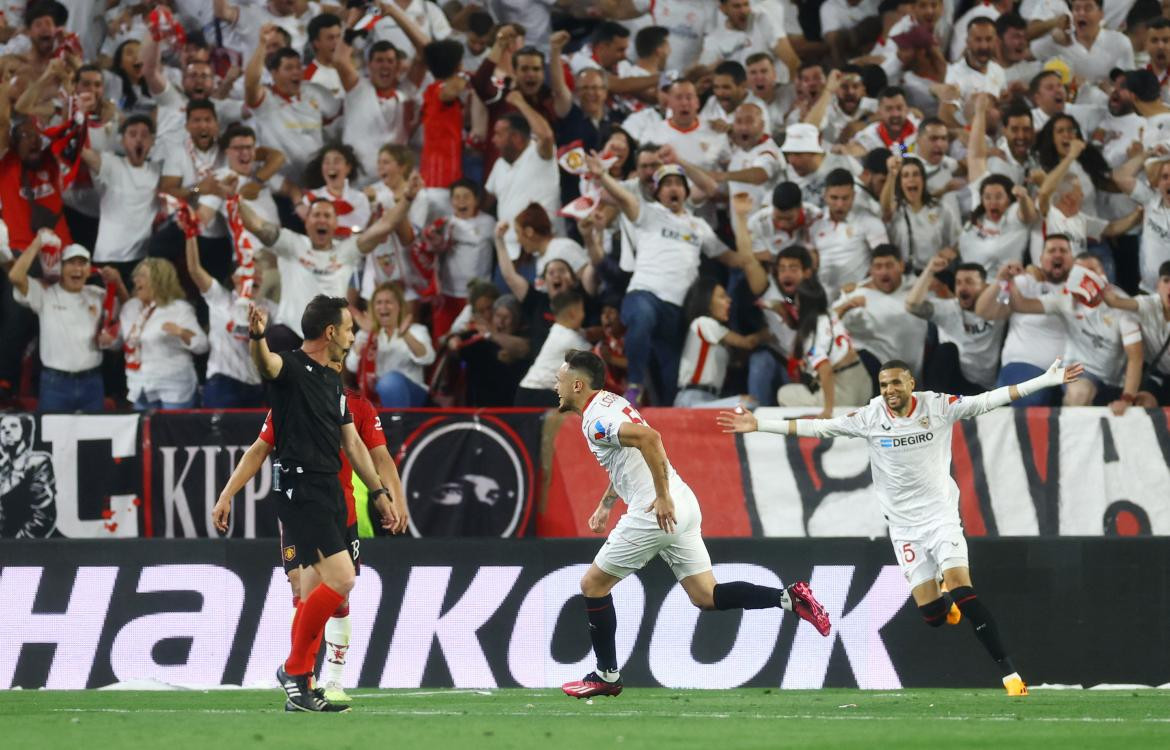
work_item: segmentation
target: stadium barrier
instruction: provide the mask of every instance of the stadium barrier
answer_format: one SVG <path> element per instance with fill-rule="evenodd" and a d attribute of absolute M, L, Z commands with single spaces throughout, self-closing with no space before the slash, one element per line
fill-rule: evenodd
<path fill-rule="evenodd" d="M 0 688 L 87 688 L 150 681 L 179 686 L 275 686 L 273 672 L 287 651 L 291 601 L 273 540 L 49 540 L 0 543 L 0 643 Z M 966 622 L 936 630 L 923 625 L 887 542 L 852 539 L 711 540 L 716 577 L 774 586 L 806 578 L 833 618 L 832 636 L 824 639 L 807 624 L 780 610 L 699 613 L 660 561 L 619 584 L 614 591 L 618 620 L 617 645 L 626 685 L 687 688 L 952 687 L 998 687 L 999 676 Z M 388 687 L 548 687 L 579 678 L 593 666 L 578 582 L 600 542 L 580 540 L 443 540 L 375 539 L 362 543 L 363 567 L 351 599 L 352 636 L 346 684 Z M 1113 539 L 1109 538 L 973 539 L 970 552 L 977 589 L 997 618 L 1006 643 L 1030 684 L 1167 683 L 1170 671 L 1170 538 Z"/>
<path fill-rule="evenodd" d="M 20 437 L 16 445 L 0 445 L 0 537 L 42 536 L 54 527 L 31 510 L 46 503 L 55 514 L 55 535 L 73 538 L 212 537 L 209 514 L 236 461 L 255 439 L 264 413 L 195 411 L 137 415 L 3 414 Z M 961 513 L 969 536 L 1170 535 L 1170 410 L 1130 410 L 1122 417 L 1090 409 L 1002 409 L 958 425 L 953 434 L 953 472 L 961 492 Z M 580 417 L 520 409 L 383 412 L 382 418 L 389 445 L 403 476 L 417 536 L 592 536 L 585 524 L 609 482 L 582 440 Z M 886 531 L 872 493 L 865 443 L 859 440 L 791 440 L 772 435 L 729 436 L 718 432 L 711 410 L 647 409 L 643 415 L 661 434 L 673 464 L 696 491 L 704 510 L 704 533 L 710 537 L 878 537 Z M 275 535 L 275 513 L 267 498 L 271 475 L 267 465 L 236 498 L 230 535 L 241 539 Z M 782 415 L 784 410 L 761 410 L 761 414 Z"/>

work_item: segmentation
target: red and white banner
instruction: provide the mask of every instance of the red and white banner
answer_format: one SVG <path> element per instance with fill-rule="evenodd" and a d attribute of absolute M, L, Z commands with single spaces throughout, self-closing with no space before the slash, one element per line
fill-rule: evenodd
<path fill-rule="evenodd" d="M 956 425 L 953 434 L 952 473 L 961 491 L 960 510 L 968 536 L 1170 535 L 1170 411 L 1131 409 L 1120 418 L 1103 408 L 1013 410 L 1005 408 Z M 714 410 L 645 409 L 642 414 L 661 433 L 671 463 L 696 492 L 704 511 L 704 536 L 884 537 L 887 528 L 874 499 L 865 441 L 850 439 L 792 439 L 770 434 L 724 435 L 716 427 Z M 537 525 L 541 536 L 591 536 L 585 523 L 609 482 L 586 448 L 577 417 L 569 417 L 558 431 L 547 499 Z M 793 410 L 762 409 L 758 416 L 794 416 Z"/>

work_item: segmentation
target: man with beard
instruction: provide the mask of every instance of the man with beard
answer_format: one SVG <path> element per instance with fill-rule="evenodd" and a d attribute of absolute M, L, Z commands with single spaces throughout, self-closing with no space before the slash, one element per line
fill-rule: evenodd
<path fill-rule="evenodd" d="M 404 200 L 385 212 L 362 233 L 336 240 L 337 214 L 332 201 L 317 198 L 310 206 L 305 221 L 306 235 L 299 234 L 263 219 L 242 200 L 239 204 L 239 213 L 244 227 L 276 255 L 281 282 L 281 299 L 276 318 L 276 323 L 268 333 L 273 351 L 285 351 L 296 348 L 303 339 L 300 325 L 301 315 L 309 301 L 321 294 L 334 297 L 344 297 L 350 280 L 360 261 L 386 239 L 407 213 L 422 184 L 415 176 Z M 239 181 L 229 177 L 229 182 L 222 186 L 226 193 L 235 194 Z"/>
<path fill-rule="evenodd" d="M 1170 143 L 1170 107 L 1160 97 L 1160 89 L 1156 76 L 1147 70 L 1126 71 L 1120 87 L 1122 91 L 1121 96 L 1141 119 L 1143 124 L 1142 139 L 1145 143 Z"/>
<path fill-rule="evenodd" d="M 503 221 L 513 224 L 515 217 L 531 203 L 539 203 L 553 218 L 560 208 L 560 181 L 554 133 L 547 120 L 531 107 L 519 91 L 511 91 L 507 98 L 518 110 L 501 117 L 494 125 L 492 141 L 500 157 L 493 166 L 485 184 L 485 191 L 495 198 L 497 216 Z M 511 258 L 519 258 L 521 250 L 513 225 L 506 240 Z M 554 227 L 559 231 L 560 223 L 554 219 Z"/>
<path fill-rule="evenodd" d="M 806 123 L 798 123 L 787 128 L 784 142 L 780 148 L 785 161 L 782 178 L 798 184 L 806 202 L 824 206 L 825 189 L 827 176 L 834 171 L 842 169 L 852 174 L 859 174 L 861 170 L 857 160 L 843 154 L 827 154 L 824 150 L 817 127 Z"/>
<path fill-rule="evenodd" d="M 55 505 L 55 477 L 51 454 L 33 449 L 35 442 L 35 415 L 4 415 L 0 420 L 0 538 L 46 538 L 54 533 L 57 513 Z"/>
<path fill-rule="evenodd" d="M 398 84 L 403 64 L 406 60 L 402 52 L 387 41 L 378 41 L 368 48 L 366 76 L 360 76 L 348 55 L 338 56 L 336 65 L 345 93 L 345 112 L 341 141 L 353 147 L 361 167 L 362 175 L 352 180 L 356 186 L 366 185 L 377 181 L 379 149 L 386 144 L 405 145 L 418 124 L 419 104 L 416 96 L 406 87 L 400 88 Z M 418 76 L 418 80 L 410 79 L 413 85 L 422 81 Z M 411 67 L 412 75 L 417 68 Z"/>
<path fill-rule="evenodd" d="M 165 147 L 159 189 L 180 200 L 195 204 L 201 191 L 209 191 L 213 185 L 211 175 L 223 165 L 223 155 L 218 147 L 219 123 L 215 106 L 209 99 L 198 99 L 190 102 L 186 107 L 186 137 L 179 143 Z M 221 226 L 216 236 L 223 236 Z"/>
<path fill-rule="evenodd" d="M 1158 17 L 1147 23 L 1146 51 L 1150 60 L 1145 69 L 1154 74 L 1158 81 L 1160 89 L 1160 97 L 1164 103 L 1170 104 L 1170 18 Z"/>
<path fill-rule="evenodd" d="M 828 77 L 828 72 L 822 63 L 805 63 L 797 72 L 795 84 L 796 101 L 786 120 L 787 125 L 804 121 L 810 110 L 820 98 L 825 88 Z"/>
<path fill-rule="evenodd" d="M 841 143 L 844 138 L 864 126 L 864 118 L 876 111 L 877 101 L 866 96 L 860 68 L 854 65 L 846 65 L 838 71 L 832 71 L 825 87 L 817 101 L 804 117 L 803 122 L 814 126 L 819 130 L 824 141 L 828 143 Z"/>
<path fill-rule="evenodd" d="M 657 555 L 666 562 L 695 607 L 705 610 L 782 608 L 809 622 L 823 637 L 830 633 L 830 618 L 804 581 L 779 589 L 743 582 L 717 583 L 701 533 L 702 514 L 695 494 L 667 459 L 660 435 L 644 421 L 635 404 L 604 389 L 605 365 L 601 358 L 588 351 L 569 351 L 557 373 L 555 390 L 559 401 L 558 412 L 579 414 L 587 446 L 610 476 L 610 485 L 588 522 L 595 534 L 605 532 L 613 506 L 620 497 L 628 507 L 580 582 L 597 667 L 581 680 L 563 684 L 562 689 L 569 697 L 615 696 L 623 692 L 616 645 L 617 618 L 611 591 L 625 577 L 640 570 Z"/>
<path fill-rule="evenodd" d="M 68 10 L 60 3 L 53 0 L 37 0 L 30 4 L 24 15 L 25 34 L 28 39 L 26 50 L 21 56 L 23 64 L 18 74 L 19 79 L 26 84 L 37 79 L 44 71 L 54 57 L 68 16 Z"/>
<path fill-rule="evenodd" d="M 903 155 L 909 153 L 914 147 L 917 138 L 918 118 L 910 112 L 904 91 L 897 87 L 887 87 L 878 94 L 877 120 L 859 131 L 850 143 L 843 147 L 844 152 L 859 158 L 873 149 L 883 147 Z"/>
<path fill-rule="evenodd" d="M 826 178 L 824 200 L 827 210 L 824 216 L 813 223 L 809 230 L 811 245 L 818 257 L 818 278 L 825 289 L 829 299 L 834 299 L 845 286 L 860 283 L 866 276 L 866 270 L 871 264 L 871 252 L 889 242 L 887 230 L 880 218 L 855 206 L 856 190 L 853 174 L 844 169 L 835 169 Z"/>
<path fill-rule="evenodd" d="M 911 285 L 904 277 L 905 267 L 898 248 L 891 244 L 883 244 L 874 249 L 869 266 L 869 278 L 866 283 L 843 293 L 834 305 L 834 311 L 848 330 L 871 375 L 876 374 L 877 364 L 895 357 L 909 363 L 920 372 L 928 325 L 924 320 L 907 314 L 905 303 Z"/>
<path fill-rule="evenodd" d="M 927 190 L 936 197 L 941 197 L 945 194 L 958 189 L 964 183 L 956 177 L 960 170 L 959 162 L 949 155 L 950 147 L 950 133 L 948 127 L 940 118 L 924 118 L 920 126 L 916 154 L 923 161 L 927 182 Z"/>
<path fill-rule="evenodd" d="M 963 58 L 948 67 L 945 80 L 946 84 L 956 87 L 959 93 L 959 102 L 964 102 L 977 93 L 986 93 L 998 98 L 1007 86 L 1005 72 L 993 58 L 996 44 L 995 26 L 993 21 L 983 16 L 976 16 L 967 27 L 967 44 Z M 966 122 L 956 102 L 943 102 L 939 111 L 940 118 L 952 126 L 958 127 Z"/>
<path fill-rule="evenodd" d="M 1031 79 L 1042 70 L 1043 62 L 1034 58 L 1031 53 L 1026 22 L 1015 10 L 1001 15 L 995 21 L 997 34 L 999 39 L 996 60 L 1004 70 L 1008 91 L 1013 95 L 1023 95 Z"/>
<path fill-rule="evenodd" d="M 926 364 L 923 380 L 929 389 L 961 395 L 975 395 L 994 386 L 997 373 L 996 365 L 1005 330 L 1002 320 L 987 320 L 974 313 L 975 302 L 987 286 L 986 270 L 978 263 L 959 263 L 954 272 L 954 297 L 946 299 L 928 299 L 928 293 L 937 275 L 949 267 L 950 259 L 937 254 L 924 269 L 905 300 L 906 310 L 915 316 L 934 323 L 938 327 L 939 341 Z"/>
<path fill-rule="evenodd" d="M 1015 185 L 1026 184 L 1039 166 L 1032 149 L 1035 142 L 1036 132 L 1032 125 L 1032 113 L 1024 102 L 1018 101 L 1009 106 L 1002 116 L 1004 120 L 1003 134 L 993 148 L 989 146 L 988 137 L 992 131 L 987 117 L 991 102 L 989 96 L 980 94 L 975 99 L 975 112 L 971 123 L 967 161 L 967 183 L 973 185 L 988 174 L 1001 174 L 1007 176 Z"/>
<path fill-rule="evenodd" d="M 746 71 L 740 63 L 733 61 L 725 61 L 715 67 L 713 77 L 712 95 L 700 111 L 699 117 L 707 125 L 718 132 L 729 132 L 737 109 L 742 103 L 749 102 L 758 106 L 766 129 L 769 124 L 767 118 L 763 102 L 758 100 L 746 85 L 747 79 Z"/>
<path fill-rule="evenodd" d="M 771 192 L 782 163 L 778 148 L 770 136 L 765 133 L 764 117 L 760 106 L 752 102 L 745 102 L 736 109 L 729 139 L 732 145 L 731 157 L 726 172 L 717 172 L 712 175 L 717 182 L 727 182 L 727 192 L 731 197 L 744 192 L 751 196 L 753 211 L 759 207 Z"/>
<path fill-rule="evenodd" d="M 1119 69 L 1111 73 L 1112 90 L 1109 95 L 1106 112 L 1098 115 L 1098 126 L 1092 131 L 1082 131 L 1091 133 L 1090 139 L 1101 151 L 1110 167 L 1116 168 L 1127 161 L 1129 157 L 1128 150 L 1133 142 L 1142 140 L 1143 133 L 1146 129 L 1146 119 L 1135 111 L 1135 92 L 1126 85 L 1128 77 L 1126 72 Z M 1149 76 L 1150 80 L 1134 80 L 1140 91 L 1146 82 L 1153 84 L 1144 92 L 1152 93 L 1154 102 L 1159 103 L 1157 82 L 1148 71 L 1134 71 Z"/>
<path fill-rule="evenodd" d="M 168 78 L 161 60 L 161 44 L 147 34 L 142 50 L 144 79 L 157 105 L 157 140 L 160 146 L 166 148 L 182 148 L 187 135 L 184 131 L 184 125 L 190 126 L 186 111 L 189 101 L 211 100 L 215 89 L 215 76 L 211 64 L 206 60 L 195 58 L 186 61 L 182 71 L 182 90 L 177 90 Z M 238 122 L 244 118 L 242 101 L 235 99 L 214 99 L 216 117 L 224 123 Z"/>
<path fill-rule="evenodd" d="M 822 211 L 820 207 L 803 200 L 800 187 L 795 182 L 785 181 L 776 185 L 771 194 L 771 206 L 760 207 L 747 221 L 746 228 L 750 235 L 754 254 L 762 263 L 769 264 L 777 262 L 783 249 L 795 245 L 807 246 L 809 242 L 809 227 L 821 217 Z"/>
<path fill-rule="evenodd" d="M 1013 315 L 1005 290 L 1010 283 L 1022 297 L 1033 299 L 1062 294 L 1073 260 L 1070 241 L 1065 237 L 1053 234 L 1045 240 L 1039 267 L 1030 267 L 1022 274 L 1017 264 L 1006 264 L 999 269 L 995 284 L 987 286 L 978 297 L 973 312 L 984 320 L 1004 320 L 1010 318 L 1001 357 L 1002 364 L 996 382 L 997 387 L 1041 374 L 1052 359 L 1063 355 L 1066 336 L 1064 323 L 1054 316 L 1032 315 Z M 1015 403 L 1017 407 L 1057 405 L 1060 395 L 1058 390 L 1039 391 Z"/>

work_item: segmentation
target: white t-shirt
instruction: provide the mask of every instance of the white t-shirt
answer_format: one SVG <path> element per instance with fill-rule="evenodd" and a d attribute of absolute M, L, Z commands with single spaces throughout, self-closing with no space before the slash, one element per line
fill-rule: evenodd
<path fill-rule="evenodd" d="M 278 16 L 270 12 L 265 3 L 237 3 L 239 14 L 235 23 L 230 25 L 224 23 L 222 29 L 224 46 L 241 54 L 246 62 L 260 42 L 260 30 L 266 23 L 273 23 L 288 33 L 291 38 L 291 47 L 299 53 L 308 42 L 308 22 L 322 11 L 318 2 L 308 2 L 305 12 L 300 15 Z"/>
<path fill-rule="evenodd" d="M 157 190 L 162 165 L 157 162 L 148 161 L 138 167 L 133 167 L 125 157 L 106 152 L 102 156 L 100 171 L 92 176 L 101 194 L 100 210 L 101 216 L 93 256 L 94 263 L 134 261 L 143 257 L 152 232 L 152 227 L 158 207 Z"/>
<path fill-rule="evenodd" d="M 1130 196 L 1142 205 L 1144 209 L 1140 245 L 1141 288 L 1152 294 L 1156 289 L 1159 266 L 1170 259 L 1170 206 L 1161 194 L 1150 188 L 1144 177 L 1138 180 Z"/>
<path fill-rule="evenodd" d="M 281 298 L 275 322 L 286 325 L 302 338 L 301 319 L 306 307 L 313 297 L 323 294 L 333 297 L 345 297 L 349 281 L 362 257 L 355 236 L 334 242 L 329 250 L 315 250 L 307 236 L 281 228 L 277 242 L 269 248 L 276 255 L 281 284 Z"/>
<path fill-rule="evenodd" d="M 889 241 L 885 225 L 881 220 L 866 212 L 855 210 L 842 222 L 834 222 L 827 214 L 810 226 L 810 242 L 819 255 L 818 277 L 831 300 L 847 283 L 858 283 L 867 278 L 871 252 L 874 248 Z"/>
<path fill-rule="evenodd" d="M 175 300 L 164 306 L 145 307 L 136 296 L 124 304 L 119 317 L 121 334 L 127 345 L 136 347 L 140 366 L 136 369 L 131 368 L 129 358 L 126 372 L 129 401 L 135 402 L 141 394 L 149 401 L 176 403 L 187 402 L 194 397 L 197 386 L 193 355 L 208 352 L 208 338 L 196 318 L 194 308 L 184 300 Z M 190 344 L 184 344 L 182 338 L 163 332 L 163 325 L 170 322 L 194 333 Z"/>
<path fill-rule="evenodd" d="M 1006 75 L 1004 69 L 994 60 L 989 61 L 985 72 L 978 71 L 971 67 L 965 58 L 953 63 L 948 66 L 944 83 L 957 86 L 960 92 L 960 99 L 964 101 L 977 93 L 987 93 L 997 97 L 1006 89 Z"/>
<path fill-rule="evenodd" d="M 962 57 L 967 45 L 968 28 L 972 20 L 979 17 L 985 17 L 995 21 L 1000 15 L 1000 11 L 988 3 L 978 3 L 957 20 L 954 26 L 948 51 L 948 60 L 953 63 L 959 61 Z"/>
<path fill-rule="evenodd" d="M 622 397 L 607 391 L 599 391 L 586 405 L 583 411 L 581 428 L 591 452 L 608 474 L 615 491 L 628 505 L 623 521 L 644 528 L 657 528 L 654 514 L 648 512 L 656 496 L 653 476 L 645 459 L 638 449 L 621 445 L 618 437 L 622 423 L 647 424 L 637 409 Z M 668 460 L 667 475 L 672 494 L 685 495 L 685 484 Z"/>
<path fill-rule="evenodd" d="M 681 356 L 677 384 L 680 389 L 693 385 L 722 389 L 729 359 L 729 351 L 720 342 L 730 332 L 727 327 L 715 319 L 708 316 L 700 316 L 689 323 L 685 341 Z"/>
<path fill-rule="evenodd" d="M 214 282 L 202 296 L 207 304 L 209 317 L 208 334 L 210 349 L 206 373 L 208 378 L 218 374 L 252 385 L 260 385 L 261 379 L 250 354 L 249 325 L 249 302 L 267 309 L 271 314 L 273 306 L 269 300 L 262 298 L 249 299 L 227 289 L 218 282 Z"/>
<path fill-rule="evenodd" d="M 769 277 L 768 282 L 768 287 L 759 300 L 767 305 L 763 309 L 764 319 L 773 338 L 769 345 L 781 355 L 786 358 L 792 355 L 794 346 L 796 332 L 794 328 L 790 327 L 784 318 L 771 307 L 776 303 L 790 305 L 792 301 L 782 293 L 773 278 Z"/>
<path fill-rule="evenodd" d="M 557 372 L 565 360 L 566 353 L 573 349 L 588 349 L 589 345 L 585 338 L 577 331 L 554 322 L 550 328 L 547 336 L 533 363 L 519 384 L 523 388 L 539 390 L 548 390 L 555 387 Z"/>
<path fill-rule="evenodd" d="M 845 0 L 827 0 L 820 7 L 821 34 L 825 34 L 849 29 L 856 26 L 864 20 L 878 15 L 879 0 L 862 0 L 854 5 L 850 4 Z"/>
<path fill-rule="evenodd" d="M 758 11 L 753 11 L 748 19 L 747 28 L 743 30 L 730 28 L 725 16 L 721 14 L 717 23 L 703 39 L 699 62 L 704 65 L 713 66 L 724 61 L 730 60 L 746 65 L 746 58 L 756 52 L 766 52 L 770 54 L 779 39 L 786 37 L 785 31 L 781 28 L 774 28 L 769 18 Z"/>
<path fill-rule="evenodd" d="M 425 351 L 420 355 L 415 355 L 403 337 L 396 332 L 392 336 L 384 329 L 379 329 L 376 354 L 376 375 L 380 377 L 390 372 L 397 371 L 424 389 L 428 387 L 424 377 L 424 368 L 434 362 L 436 356 L 430 334 L 426 326 L 418 323 L 412 323 L 409 329 L 410 335 L 423 345 Z M 356 335 L 354 344 L 347 355 L 346 366 L 350 372 L 357 372 L 361 355 L 369 339 L 369 332 L 362 330 Z"/>
<path fill-rule="evenodd" d="M 744 182 L 728 181 L 728 194 L 733 196 L 737 193 L 745 192 L 752 196 L 754 208 L 769 204 L 772 191 L 775 187 L 782 163 L 777 146 L 770 136 L 764 135 L 759 143 L 748 150 L 741 149 L 736 146 L 732 147 L 731 156 L 728 166 L 728 172 L 756 168 L 763 169 L 767 176 L 764 182 L 757 185 Z"/>
<path fill-rule="evenodd" d="M 987 389 L 994 386 L 998 372 L 999 353 L 1005 332 L 1004 322 L 999 320 L 985 320 L 971 311 L 962 308 L 957 298 L 931 300 L 932 313 L 929 318 L 938 328 L 940 343 L 954 343 L 958 350 L 960 368 L 965 379 Z"/>
<path fill-rule="evenodd" d="M 362 273 L 361 294 L 363 298 L 370 298 L 377 285 L 386 281 L 399 281 L 405 286 L 406 299 L 411 300 L 418 298 L 414 286 L 417 279 L 417 273 L 411 264 L 407 254 L 407 248 L 403 247 L 396 232 L 391 232 L 388 238 L 367 255 Z M 420 196 L 411 205 L 407 215 L 409 221 L 416 232 L 420 231 L 427 222 L 427 201 Z M 389 211 L 397 204 L 393 191 L 382 182 L 372 184 L 374 203 L 381 205 L 383 211 Z"/>
<path fill-rule="evenodd" d="M 404 10 L 404 14 L 414 22 L 431 41 L 438 41 L 448 38 L 452 33 L 452 29 L 445 15 L 438 4 L 421 0 L 412 0 Z M 382 15 L 373 28 L 371 44 L 383 40 L 390 41 L 396 48 L 410 55 L 415 48 L 405 33 L 393 18 L 387 15 Z"/>
<path fill-rule="evenodd" d="M 560 188 L 558 167 L 555 152 L 548 160 L 541 157 L 537 143 L 533 139 L 512 164 L 500 157 L 496 160 L 485 186 L 486 191 L 495 195 L 498 201 L 497 214 L 500 220 L 509 222 L 510 226 L 505 239 L 510 257 L 514 260 L 519 257 L 521 249 L 515 234 L 515 217 L 534 201 L 544 207 L 553 222 L 555 234 L 559 224 L 557 213 L 560 208 Z"/>
<path fill-rule="evenodd" d="M 726 135 L 716 132 L 698 117 L 694 124 L 686 130 L 679 129 L 667 119 L 643 131 L 643 142 L 649 142 L 661 145 L 671 145 L 679 158 L 708 170 L 717 170 L 727 163 L 730 156 L 730 146 Z"/>
<path fill-rule="evenodd" d="M 701 254 L 714 258 L 728 249 L 716 235 L 707 222 L 687 212 L 675 214 L 658 202 L 642 202 L 638 218 L 634 223 L 635 268 L 626 293 L 641 290 L 650 292 L 664 301 L 681 306 L 687 291 L 698 276 Z"/>
<path fill-rule="evenodd" d="M 875 397 L 865 406 L 846 415 L 827 420 L 810 420 L 819 438 L 857 437 L 867 439 L 874 491 L 878 499 L 881 512 L 891 527 L 902 529 L 937 524 L 959 524 L 959 490 L 950 473 L 952 436 L 952 425 L 960 419 L 975 417 L 990 410 L 985 396 L 963 397 L 931 392 L 914 392 L 910 412 L 903 418 L 891 413 L 881 396 Z"/>
<path fill-rule="evenodd" d="M 905 307 L 905 300 L 912 285 L 911 279 L 904 279 L 901 287 L 889 294 L 867 287 L 859 287 L 833 304 L 834 309 L 850 298 L 861 296 L 866 298 L 866 305 L 848 310 L 841 318 L 851 336 L 856 347 L 868 351 L 883 362 L 894 359 L 901 359 L 911 366 L 913 372 L 920 373 L 928 325 L 926 321 L 908 313 Z"/>
<path fill-rule="evenodd" d="M 896 207 L 892 218 L 888 225 L 892 242 L 901 249 L 903 257 L 916 269 L 923 269 L 938 251 L 945 247 L 955 247 L 959 236 L 961 221 L 954 201 L 945 200 L 922 206 L 917 212 L 904 202 Z"/>
<path fill-rule="evenodd" d="M 876 112 L 878 100 L 863 96 L 856 111 L 851 115 L 844 112 L 841 108 L 839 98 L 833 98 L 820 125 L 823 142 L 827 144 L 833 144 L 838 143 L 841 135 L 847 126 L 854 121 L 863 119 Z"/>
<path fill-rule="evenodd" d="M 1089 240 L 1102 240 L 1104 230 L 1109 223 L 1101 218 L 1084 213 L 1079 213 L 1072 216 L 1067 216 L 1057 207 L 1051 206 L 1045 218 L 1044 229 L 1047 234 L 1063 234 L 1068 237 L 1074 258 L 1086 251 Z"/>
<path fill-rule="evenodd" d="M 1148 366 L 1156 355 L 1161 351 L 1158 361 L 1152 363 L 1155 369 L 1164 374 L 1170 374 L 1170 347 L 1162 348 L 1170 336 L 1170 323 L 1166 320 L 1161 299 L 1156 295 L 1141 295 L 1135 298 L 1139 308 L 1137 313 L 1142 336 L 1145 360 Z"/>
<path fill-rule="evenodd" d="M 773 220 L 773 209 L 768 206 L 761 208 L 749 217 L 747 227 L 752 238 L 753 252 L 768 251 L 775 260 L 784 248 L 798 244 L 808 244 L 809 227 L 822 217 L 821 209 L 807 202 L 802 205 L 803 216 L 798 226 L 792 232 L 777 227 Z"/>
<path fill-rule="evenodd" d="M 450 217 L 452 246 L 448 253 L 441 258 L 439 271 L 440 289 L 445 296 L 466 298 L 468 294 L 467 284 L 475 278 L 490 278 L 494 256 L 493 248 L 495 223 L 490 215 L 479 213 L 469 219 Z"/>
<path fill-rule="evenodd" d="M 341 237 L 358 234 L 365 230 L 370 222 L 372 211 L 370 201 L 364 192 L 354 187 L 346 179 L 340 195 L 334 194 L 326 185 L 314 190 L 308 190 L 303 193 L 302 202 L 307 209 L 314 200 L 323 199 L 334 203 L 337 214 L 337 236 Z"/>
<path fill-rule="evenodd" d="M 314 60 L 303 68 L 303 80 L 318 85 L 335 97 L 340 98 L 344 97 L 345 93 L 338 71 L 335 67 Z"/>
<path fill-rule="evenodd" d="M 14 288 L 13 295 L 16 302 L 30 309 L 37 314 L 39 323 L 39 349 L 42 366 L 66 372 L 81 372 L 101 366 L 102 355 L 96 344 L 97 328 L 101 319 L 104 291 L 99 287 L 87 284 L 77 293 L 67 292 L 58 282 L 46 287 L 37 279 L 29 278 L 28 293 L 23 295 Z"/>
<path fill-rule="evenodd" d="M 1141 141 L 1144 132 L 1147 128 L 1147 119 L 1133 112 L 1116 118 L 1106 110 L 1103 114 L 1097 110 L 1100 138 L 1093 137 L 1110 167 L 1117 168 L 1129 159 L 1127 152 L 1134 141 Z M 1082 133 L 1093 134 L 1097 127 L 1088 128 L 1081 122 Z M 1066 105 L 1066 111 L 1071 107 L 1076 105 Z"/>
<path fill-rule="evenodd" d="M 359 184 L 366 185 L 378 180 L 377 164 L 379 148 L 387 144 L 405 145 L 409 138 L 410 119 L 415 118 L 420 109 L 418 103 L 403 89 L 397 88 L 388 96 L 381 96 L 369 81 L 363 77 L 344 97 L 345 109 L 342 127 L 342 141 L 353 146 L 363 172 Z"/>
<path fill-rule="evenodd" d="M 1065 350 L 1066 330 L 1062 321 L 1052 316 L 1015 314 L 1010 317 L 1001 359 L 1005 365 L 1011 363 L 1022 363 L 1045 369 L 1058 357 L 1062 357 Z M 1030 274 L 1020 274 L 1013 279 L 1013 284 L 1022 296 L 1034 299 L 1063 294 L 1063 284 L 1037 280 Z"/>
<path fill-rule="evenodd" d="M 655 0 L 651 5 L 651 14 L 654 24 L 664 27 L 670 32 L 670 43 L 671 51 L 666 64 L 666 70 L 686 70 L 698 62 L 702 52 L 704 37 L 724 18 L 718 10 L 718 4 L 705 0 Z"/>
<path fill-rule="evenodd" d="M 959 253 L 963 261 L 979 263 L 986 269 L 989 278 L 993 278 L 1001 265 L 1012 261 L 1020 262 L 1028 245 L 1029 235 L 1029 227 L 1020 219 L 1020 207 L 1018 202 L 1013 202 L 999 221 L 992 221 L 985 216 L 976 224 L 970 222 L 964 227 L 959 237 Z M 978 193 L 973 190 L 973 198 L 978 205 Z"/>
<path fill-rule="evenodd" d="M 1115 68 L 1130 70 L 1134 68 L 1134 55 L 1132 45 L 1128 37 L 1117 31 L 1101 28 L 1091 48 L 1087 48 L 1074 36 L 1069 46 L 1062 46 L 1056 43 L 1050 34 L 1031 43 L 1032 55 L 1038 59 L 1060 58 L 1068 65 L 1073 75 L 1082 79 L 1085 84 L 1093 84 L 1108 80 L 1108 72 Z"/>
<path fill-rule="evenodd" d="M 1065 323 L 1067 334 L 1064 361 L 1081 363 L 1086 371 L 1111 386 L 1122 386 L 1126 360 L 1124 346 L 1142 341 L 1140 326 L 1132 314 L 1111 308 L 1102 303 L 1094 307 L 1087 307 L 1076 300 L 1066 289 L 1062 294 L 1040 297 L 1046 314 L 1060 316 Z"/>
<path fill-rule="evenodd" d="M 815 170 L 805 175 L 801 175 L 785 161 L 781 181 L 794 181 L 801 189 L 803 202 L 811 203 L 820 206 L 824 206 L 824 198 L 825 182 L 829 173 L 838 168 L 844 168 L 856 177 L 860 175 L 862 169 L 860 163 L 855 159 L 849 156 L 840 154 L 825 154 L 820 166 Z"/>
<path fill-rule="evenodd" d="M 287 157 L 280 174 L 298 182 L 302 177 L 305 167 L 321 148 L 324 142 L 325 127 L 337 117 L 340 111 L 340 102 L 321 87 L 309 82 L 302 82 L 300 94 L 296 97 L 286 98 L 271 88 L 265 88 L 261 102 L 252 112 L 258 143 L 280 150 Z"/>

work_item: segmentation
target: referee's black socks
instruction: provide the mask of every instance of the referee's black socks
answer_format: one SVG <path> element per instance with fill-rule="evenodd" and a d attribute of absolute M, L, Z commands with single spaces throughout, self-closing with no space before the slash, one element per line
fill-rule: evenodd
<path fill-rule="evenodd" d="M 586 609 L 592 645 L 597 662 L 598 669 L 613 672 L 618 670 L 616 650 L 616 631 L 617 623 L 612 594 L 601 597 L 585 597 Z"/>
<path fill-rule="evenodd" d="M 1002 644 L 995 621 L 987 607 L 978 599 L 972 587 L 962 586 L 951 590 L 950 595 L 962 613 L 972 624 L 976 635 L 989 653 L 999 666 L 1004 676 L 1010 675 L 1016 671 Z"/>
<path fill-rule="evenodd" d="M 739 581 L 714 585 L 713 600 L 715 609 L 719 610 L 740 609 L 758 609 L 780 607 L 791 610 L 790 598 L 785 590 L 752 584 L 747 582 Z"/>

